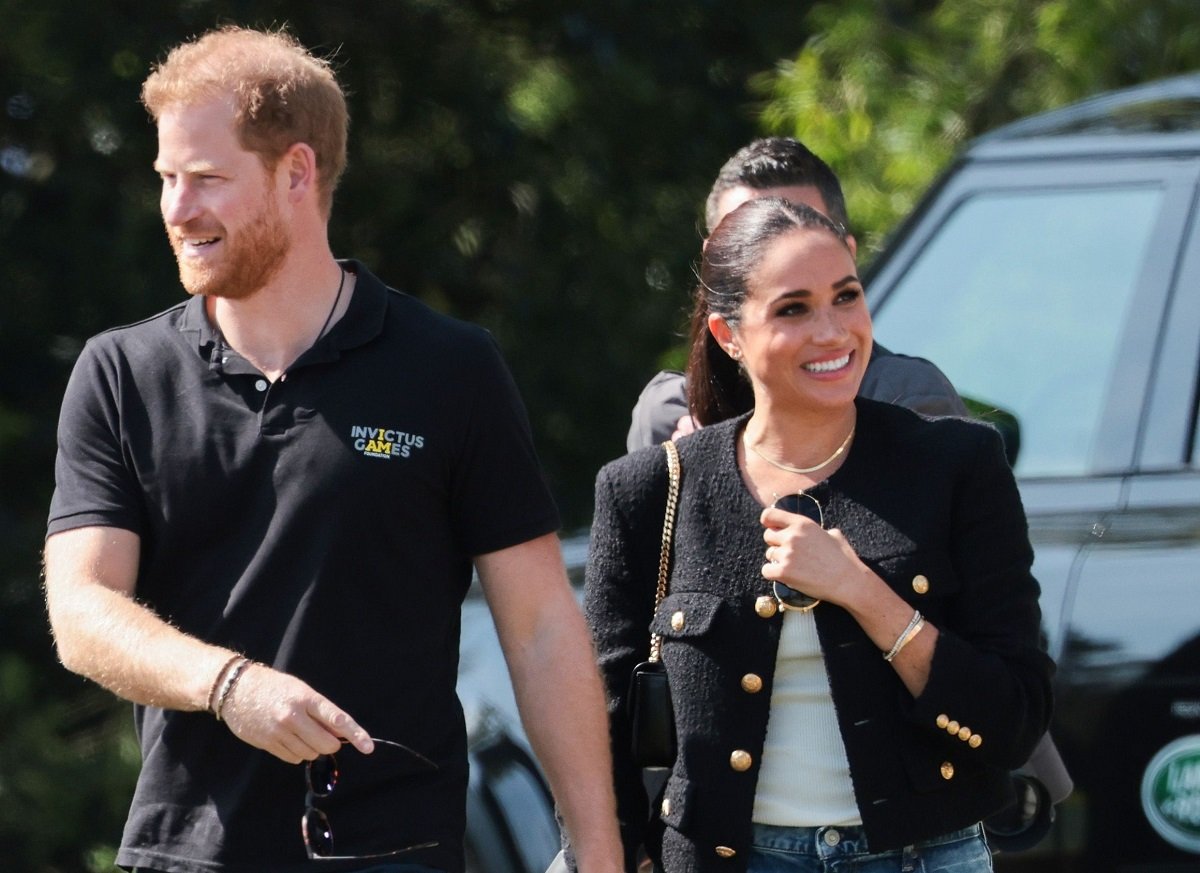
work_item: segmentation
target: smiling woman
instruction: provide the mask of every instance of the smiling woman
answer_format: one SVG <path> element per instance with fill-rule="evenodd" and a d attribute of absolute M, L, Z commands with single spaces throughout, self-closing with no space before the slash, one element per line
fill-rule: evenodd
<path fill-rule="evenodd" d="M 980 820 L 1012 802 L 1009 770 L 1023 762 L 1044 730 L 1050 709 L 1050 661 L 1038 648 L 1037 590 L 1021 504 L 997 434 L 985 425 L 953 418 L 929 419 L 885 403 L 855 398 L 872 349 L 871 323 L 851 250 L 842 228 L 807 206 L 762 197 L 741 205 L 722 220 L 704 246 L 693 316 L 688 382 L 691 414 L 706 427 L 677 441 L 682 468 L 668 595 L 655 609 L 655 576 L 668 478 L 662 451 L 640 450 L 603 468 L 599 476 L 584 601 L 610 695 L 615 776 L 628 864 L 644 849 L 665 870 L 822 871 L 843 863 L 878 870 L 991 871 Z M 630 746 L 627 677 L 645 648 L 645 624 L 650 615 L 670 684 L 679 753 L 651 818 Z"/>
<path fill-rule="evenodd" d="M 814 211 L 809 215 L 795 210 L 806 222 L 783 232 L 765 247 L 738 308 L 704 306 L 704 324 L 694 326 L 707 350 L 714 343 L 743 368 L 755 393 L 755 405 L 765 415 L 806 416 L 811 426 L 819 427 L 830 411 L 840 411 L 842 419 L 853 417 L 853 403 L 869 358 L 872 341 L 871 324 L 852 255 L 843 235 Z M 726 235 L 713 234 L 713 263 L 736 263 L 737 251 L 744 250 L 755 234 L 772 232 L 749 221 L 747 228 L 737 223 Z M 798 450 L 813 456 L 822 455 L 821 441 L 809 439 Z M 780 216 L 795 208 L 790 203 L 785 207 L 749 210 Z M 848 430 L 834 416 L 828 423 L 843 434 Z M 709 280 L 720 282 L 719 269 L 709 269 Z M 792 458 L 803 466 L 814 459 Z M 705 423 L 709 417 L 702 413 L 699 419 Z"/>

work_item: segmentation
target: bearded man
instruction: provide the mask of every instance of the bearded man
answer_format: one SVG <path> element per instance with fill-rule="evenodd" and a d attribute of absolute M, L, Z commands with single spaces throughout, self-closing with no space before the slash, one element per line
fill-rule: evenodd
<path fill-rule="evenodd" d="M 455 693 L 460 605 L 476 568 L 492 608 L 525 723 L 586 871 L 617 871 L 621 861 L 611 790 L 604 703 L 587 631 L 566 580 L 556 535 L 558 516 L 541 476 L 523 406 L 493 340 L 481 329 L 445 317 L 385 285 L 358 261 L 334 259 L 327 236 L 334 191 L 345 164 L 348 120 L 344 95 L 329 65 L 286 34 L 229 27 L 177 47 L 143 84 L 143 100 L 157 125 L 161 212 L 188 300 L 160 314 L 91 339 L 80 356 L 64 398 L 45 556 L 47 608 L 62 663 L 132 702 L 144 761 L 116 862 L 136 871 L 258 873 L 310 870 L 462 871 L 467 763 L 463 713 Z"/>

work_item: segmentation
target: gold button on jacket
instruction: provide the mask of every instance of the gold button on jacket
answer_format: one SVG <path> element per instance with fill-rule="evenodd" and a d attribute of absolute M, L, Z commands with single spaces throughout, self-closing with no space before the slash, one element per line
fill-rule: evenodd
<path fill-rule="evenodd" d="M 735 850 L 726 846 L 715 846 L 715 853 L 722 858 L 733 858 L 736 854 Z"/>
<path fill-rule="evenodd" d="M 939 729 L 945 729 L 948 725 L 950 720 L 947 714 L 940 714 L 936 720 L 936 724 Z"/>
<path fill-rule="evenodd" d="M 764 595 L 757 598 L 755 602 L 755 611 L 758 616 L 762 618 L 771 618 L 777 613 L 777 605 L 773 597 Z"/>
<path fill-rule="evenodd" d="M 979 748 L 982 743 L 982 737 L 978 734 L 972 734 L 968 740 L 968 745 L 972 748 Z"/>
<path fill-rule="evenodd" d="M 742 678 L 740 683 L 742 688 L 745 692 L 753 694 L 761 691 L 763 684 L 761 677 L 753 673 L 747 673 Z"/>
<path fill-rule="evenodd" d="M 670 623 L 673 630 L 678 631 L 682 630 L 685 626 L 686 622 L 685 616 L 682 611 L 676 611 L 671 617 Z"/>
<path fill-rule="evenodd" d="M 732 769 L 739 772 L 743 772 L 749 769 L 753 763 L 753 759 L 749 752 L 742 750 L 736 750 L 730 754 L 730 765 Z"/>
<path fill-rule="evenodd" d="M 954 779 L 955 771 L 953 764 L 947 761 L 942 763 L 940 767 L 940 773 L 943 779 L 948 780 Z"/>
<path fill-rule="evenodd" d="M 944 727 L 946 731 L 951 734 L 957 734 L 960 728 L 960 724 L 955 720 L 950 720 L 948 724 Z"/>
<path fill-rule="evenodd" d="M 929 591 L 930 585 L 929 580 L 923 575 L 917 574 L 912 581 L 912 587 L 915 593 L 924 595 Z"/>

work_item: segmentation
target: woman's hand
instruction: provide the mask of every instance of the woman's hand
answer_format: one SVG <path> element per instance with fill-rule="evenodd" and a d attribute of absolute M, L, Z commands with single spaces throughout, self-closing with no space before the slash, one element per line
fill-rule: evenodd
<path fill-rule="evenodd" d="M 813 598 L 849 607 L 856 599 L 867 595 L 871 580 L 878 578 L 859 558 L 841 532 L 837 529 L 825 530 L 816 522 L 802 515 L 773 507 L 763 510 L 760 520 L 765 528 L 763 538 L 767 545 L 762 576 L 771 581 L 778 581 Z"/>
<path fill-rule="evenodd" d="M 882 653 L 890 650 L 913 616 L 913 608 L 888 587 L 887 583 L 862 562 L 841 532 L 836 529 L 825 530 L 816 522 L 802 515 L 771 507 L 764 510 L 760 517 L 767 546 L 762 575 L 770 581 L 778 581 L 813 598 L 846 608 Z M 940 632 L 929 624 L 892 660 L 891 665 L 913 697 L 921 695 L 928 681 L 933 652 Z"/>

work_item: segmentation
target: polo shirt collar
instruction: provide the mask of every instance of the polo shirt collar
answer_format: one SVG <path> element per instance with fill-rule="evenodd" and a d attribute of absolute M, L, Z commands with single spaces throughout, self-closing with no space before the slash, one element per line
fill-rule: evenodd
<path fill-rule="evenodd" d="M 358 260 L 339 260 L 339 264 L 358 278 L 348 307 L 342 318 L 309 349 L 299 357 L 292 367 L 338 359 L 342 352 L 368 343 L 382 332 L 388 303 L 388 288 Z M 207 315 L 204 296 L 196 295 L 186 301 L 179 324 L 179 332 L 192 335 L 198 354 L 208 362 L 211 368 L 221 368 L 226 362 L 228 349 L 220 332 Z"/>
<path fill-rule="evenodd" d="M 357 278 L 354 291 L 347 311 L 323 339 L 314 346 L 313 351 L 325 344 L 331 346 L 335 353 L 359 347 L 378 337 L 383 330 L 388 303 L 389 289 L 358 260 L 348 259 L 339 261 L 343 268 L 354 274 Z"/>

